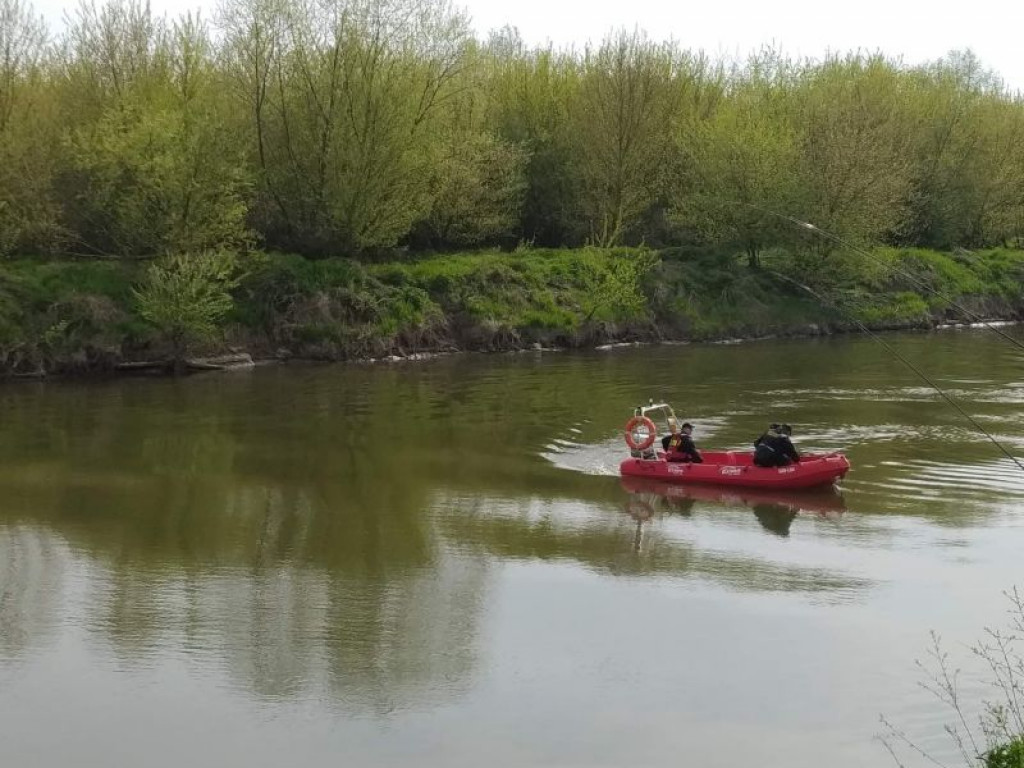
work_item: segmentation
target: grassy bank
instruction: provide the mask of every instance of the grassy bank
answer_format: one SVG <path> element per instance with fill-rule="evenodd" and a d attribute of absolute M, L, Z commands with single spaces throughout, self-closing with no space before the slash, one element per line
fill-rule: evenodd
<path fill-rule="evenodd" d="M 230 287 L 232 307 L 203 342 L 190 345 L 193 354 L 243 348 L 255 356 L 340 360 L 454 350 L 498 351 L 532 347 L 586 347 L 608 342 L 665 339 L 697 341 L 776 334 L 824 333 L 851 330 L 854 318 L 875 329 L 925 327 L 961 318 L 944 300 L 922 289 L 924 284 L 987 317 L 1024 317 L 1024 251 L 1002 249 L 954 254 L 908 249 L 875 249 L 872 260 L 835 253 L 822 260 L 769 252 L 758 269 L 722 255 L 676 250 L 597 249 L 555 250 L 528 249 L 509 253 L 465 253 L 370 265 L 339 258 L 313 261 L 286 254 L 247 256 Z M 109 371 L 122 361 L 150 359 L 167 353 L 161 330 L 143 319 L 135 288 L 145 282 L 147 265 L 112 261 L 54 262 L 23 260 L 0 265 L 0 369 L 9 374 Z M 825 302 L 796 286 L 809 285 Z"/>

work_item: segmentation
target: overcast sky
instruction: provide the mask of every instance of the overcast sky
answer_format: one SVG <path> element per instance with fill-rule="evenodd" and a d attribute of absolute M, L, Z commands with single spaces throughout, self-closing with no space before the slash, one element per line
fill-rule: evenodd
<path fill-rule="evenodd" d="M 518 27 L 527 43 L 540 43 L 550 40 L 557 44 L 580 46 L 589 40 L 598 40 L 612 28 L 640 26 L 656 39 L 674 38 L 687 47 L 727 56 L 742 56 L 769 43 L 792 55 L 820 56 L 827 51 L 880 50 L 911 63 L 937 58 L 950 50 L 970 48 L 1014 89 L 1024 90 L 1024 42 L 1024 0 L 975 0 L 966 3 L 940 0 L 855 0 L 830 4 L 827 0 L 707 0 L 697 3 L 680 0 L 460 0 L 455 1 L 469 11 L 479 34 L 484 35 L 490 30 L 508 24 Z M 154 11 L 175 13 L 200 6 L 208 17 L 217 0 L 151 0 Z M 37 0 L 36 6 L 53 22 L 59 21 L 65 9 L 76 5 L 58 0 Z"/>

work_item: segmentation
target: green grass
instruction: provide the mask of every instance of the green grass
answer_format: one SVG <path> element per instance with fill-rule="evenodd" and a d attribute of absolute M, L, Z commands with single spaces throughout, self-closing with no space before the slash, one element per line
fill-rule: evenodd
<path fill-rule="evenodd" d="M 414 286 L 425 291 L 451 316 L 461 316 L 482 322 L 497 323 L 519 330 L 532 328 L 565 333 L 576 332 L 585 321 L 626 322 L 641 319 L 644 313 L 625 296 L 631 287 L 630 278 L 614 271 L 620 266 L 642 258 L 639 251 L 624 249 L 605 251 L 583 249 L 579 250 L 525 250 L 510 254 L 493 252 L 469 253 L 438 257 L 405 264 L 370 266 L 371 273 L 385 284 Z"/>
<path fill-rule="evenodd" d="M 296 255 L 273 253 L 250 257 L 235 296 L 235 306 L 224 327 L 224 339 L 262 356 L 280 351 L 306 358 L 347 359 L 450 349 L 501 350 L 531 345 L 587 346 L 606 341 L 667 338 L 700 340 L 855 329 L 857 320 L 875 328 L 924 327 L 956 316 L 951 300 L 992 318 L 1024 315 L 1024 252 L 1006 249 L 951 254 L 915 249 L 876 248 L 868 260 L 860 254 L 837 252 L 822 260 L 782 253 L 764 254 L 765 269 L 750 269 L 740 255 L 673 249 L 657 252 L 623 249 L 523 249 L 510 253 L 488 251 L 416 258 L 400 262 L 365 264 L 346 259 L 307 260 Z M 149 328 L 139 319 L 130 290 L 142 275 L 138 265 L 113 262 L 71 262 L 26 260 L 0 263 L 0 368 L 8 372 L 100 369 L 121 358 L 151 355 Z M 829 302 L 826 306 L 795 284 L 809 285 Z"/>
<path fill-rule="evenodd" d="M 135 266 L 112 262 L 69 262 L 26 260 L 0 263 L 0 371 L 29 373 L 60 367 L 64 369 L 90 368 L 119 356 L 122 348 L 141 329 L 141 323 L 129 311 L 131 285 L 137 274 Z"/>

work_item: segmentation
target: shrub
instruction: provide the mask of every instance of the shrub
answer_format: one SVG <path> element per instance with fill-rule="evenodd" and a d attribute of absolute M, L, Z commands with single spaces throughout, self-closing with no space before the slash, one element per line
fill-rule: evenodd
<path fill-rule="evenodd" d="M 221 323 L 235 305 L 231 291 L 237 284 L 235 259 L 232 254 L 221 251 L 210 251 L 197 254 L 177 254 L 161 259 L 150 266 L 142 284 L 133 291 L 139 315 L 156 330 L 159 341 L 168 345 L 172 361 L 178 366 L 194 346 L 210 342 L 220 333 Z"/>

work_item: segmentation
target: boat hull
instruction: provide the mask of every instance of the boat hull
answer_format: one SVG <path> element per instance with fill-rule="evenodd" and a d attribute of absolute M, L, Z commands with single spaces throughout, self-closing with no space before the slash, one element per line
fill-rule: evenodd
<path fill-rule="evenodd" d="M 753 465 L 751 452 L 703 452 L 704 463 L 698 464 L 665 461 L 663 454 L 656 459 L 629 458 L 620 463 L 620 473 L 625 477 L 645 478 L 673 483 L 696 484 L 768 489 L 800 489 L 833 485 L 850 470 L 850 462 L 841 454 L 809 455 L 801 458 L 800 462 L 783 467 L 764 468 Z"/>

